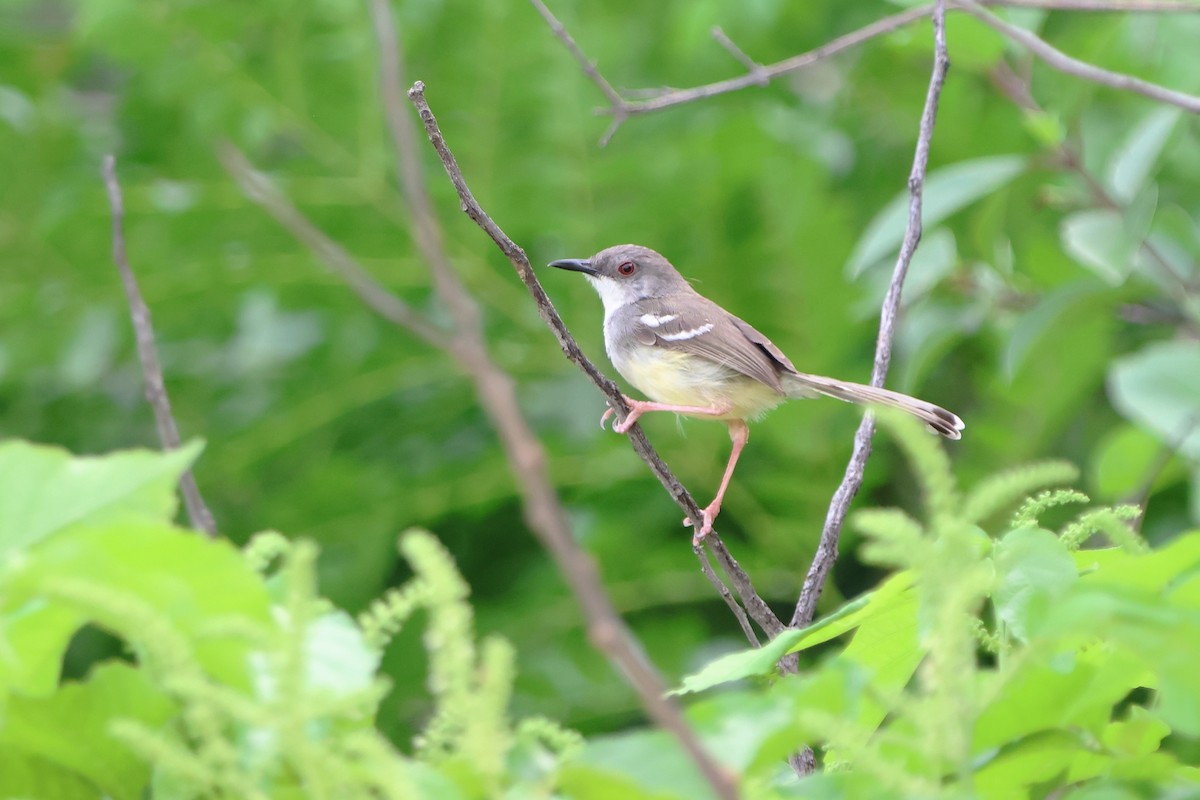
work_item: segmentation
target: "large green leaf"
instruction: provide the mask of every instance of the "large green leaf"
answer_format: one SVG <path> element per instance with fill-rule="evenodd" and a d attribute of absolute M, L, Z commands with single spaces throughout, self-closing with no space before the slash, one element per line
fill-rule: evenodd
<path fill-rule="evenodd" d="M 675 740 L 661 730 L 639 731 L 590 739 L 582 753 L 560 773 L 562 786 L 569 797 L 585 800 L 603 800 L 619 797 L 635 800 L 698 800 L 716 797 L 693 763 L 680 749 Z"/>
<path fill-rule="evenodd" d="M 64 450 L 17 441 L 0 444 L 0 556 L 39 541 L 68 526 L 79 523 L 99 524 L 117 519 L 148 519 L 169 521 L 176 509 L 176 486 L 183 471 L 195 460 L 204 445 L 197 440 L 171 452 L 128 451 L 95 457 L 74 456 Z"/>
<path fill-rule="evenodd" d="M 4 723 L 0 728 L 0 746 L 40 758 L 79 775 L 118 800 L 140 798 L 150 776 L 150 768 L 112 736 L 110 728 L 114 720 L 135 720 L 153 729 L 159 727 L 175 713 L 175 706 L 143 672 L 123 663 L 109 663 L 96 668 L 84 682 L 66 684 L 52 696 L 34 699 L 16 696 L 10 698 L 4 710 Z"/>
<path fill-rule="evenodd" d="M 878 589 L 862 595 L 804 629 L 785 631 L 762 647 L 735 652 L 715 659 L 698 672 L 683 679 L 681 686 L 671 693 L 680 694 L 702 691 L 718 684 L 773 672 L 776 664 L 783 655 L 803 650 L 830 640 L 862 625 L 867 621 L 906 604 L 906 596 L 912 586 L 912 574 L 906 571 L 892 576 Z"/>
<path fill-rule="evenodd" d="M 994 562 L 999 581 L 993 596 L 997 616 L 1017 639 L 1025 639 L 1029 631 L 1031 617 L 1040 618 L 1048 604 L 1064 594 L 1076 580 L 1077 569 L 1066 546 L 1053 534 L 1045 530 L 1034 528 L 1021 528 L 1009 532 L 997 543 L 994 552 Z"/>
<path fill-rule="evenodd" d="M 1143 188 L 1169 137 L 1182 113 L 1180 109 L 1166 106 L 1153 109 L 1131 130 L 1109 164 L 1107 180 L 1113 194 L 1121 203 L 1131 202 Z"/>
<path fill-rule="evenodd" d="M 240 552 L 227 541 L 215 541 L 159 523 L 133 522 L 77 527 L 42 542 L 6 577 L 4 594 L 0 596 L 0 630 L 11 637 L 3 653 L 9 675 L 35 677 L 35 665 L 60 662 L 62 651 L 54 652 L 53 645 L 66 645 L 61 636 L 64 627 L 90 618 L 136 644 L 140 629 L 110 608 L 92 603 L 56 600 L 52 588 L 68 583 L 90 587 L 98 594 L 129 597 L 168 620 L 170 625 L 189 639 L 200 662 L 220 678 L 235 685 L 247 685 L 247 642 L 237 637 L 212 635 L 211 630 L 231 621 L 264 627 L 270 624 L 268 593 L 261 578 L 246 564 Z M 38 631 L 43 621 L 51 633 Z M 68 608 L 75 616 L 62 615 L 62 608 Z M 36 660 L 32 665 L 23 663 L 27 656 Z"/>
<path fill-rule="evenodd" d="M 1122 415 L 1156 433 L 1162 441 L 1194 460 L 1200 460 L 1200 343 L 1189 339 L 1152 344 L 1132 355 L 1117 360 L 1110 370 L 1108 385 L 1113 404 Z"/>

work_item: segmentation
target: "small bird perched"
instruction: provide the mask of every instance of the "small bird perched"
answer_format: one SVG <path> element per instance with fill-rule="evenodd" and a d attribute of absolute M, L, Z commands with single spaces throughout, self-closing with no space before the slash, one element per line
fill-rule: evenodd
<path fill-rule="evenodd" d="M 728 428 L 733 448 L 715 498 L 705 509 L 694 538 L 697 542 L 711 531 L 739 457 L 748 439 L 746 420 L 758 418 L 786 400 L 824 395 L 852 403 L 892 406 L 914 415 L 936 433 L 958 440 L 965 425 L 958 416 L 936 405 L 889 390 L 798 372 L 789 359 L 762 333 L 695 291 L 664 256 L 646 247 L 629 244 L 606 248 L 589 259 L 565 259 L 552 262 L 548 266 L 582 272 L 599 294 L 604 306 L 604 333 L 607 355 L 620 374 L 651 401 L 624 398 L 631 410 L 624 420 L 613 425 L 614 431 L 626 434 L 642 414 L 652 411 L 669 411 L 684 415 L 723 421 Z M 601 418 L 601 427 L 614 412 L 610 407 Z"/>

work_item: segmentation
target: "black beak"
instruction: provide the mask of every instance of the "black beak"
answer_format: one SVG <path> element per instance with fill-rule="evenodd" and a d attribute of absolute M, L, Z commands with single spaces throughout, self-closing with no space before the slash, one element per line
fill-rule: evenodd
<path fill-rule="evenodd" d="M 567 270 L 582 272 L 588 275 L 594 276 L 598 275 L 598 271 L 591 266 L 590 260 L 584 259 L 561 259 L 549 263 L 549 266 Z"/>

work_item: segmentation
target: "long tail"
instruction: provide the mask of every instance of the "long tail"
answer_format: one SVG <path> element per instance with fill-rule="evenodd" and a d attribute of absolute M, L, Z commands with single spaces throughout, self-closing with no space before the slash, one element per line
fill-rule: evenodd
<path fill-rule="evenodd" d="M 784 386 L 790 398 L 810 398 L 816 395 L 824 395 L 855 404 L 880 405 L 898 408 L 918 418 L 933 431 L 953 440 L 960 439 L 965 425 L 958 416 L 938 406 L 913 397 L 885 389 L 841 381 L 821 376 L 799 373 L 782 376 Z"/>

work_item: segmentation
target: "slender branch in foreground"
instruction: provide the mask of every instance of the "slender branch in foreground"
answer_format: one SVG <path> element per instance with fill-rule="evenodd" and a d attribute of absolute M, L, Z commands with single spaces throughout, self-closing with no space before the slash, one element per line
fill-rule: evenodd
<path fill-rule="evenodd" d="M 368 307 L 384 318 L 433 346 L 444 349 L 450 337 L 449 333 L 415 310 L 381 284 L 348 252 L 309 221 L 270 180 L 256 170 L 241 151 L 229 143 L 222 143 L 217 152 L 226 171 L 233 177 L 247 197 L 259 205 L 295 238 L 303 244 L 338 277 L 346 283 Z"/>
<path fill-rule="evenodd" d="M 1200 97 L 1173 90 L 1126 74 L 1107 70 L 1069 56 L 1055 48 L 1033 33 L 1003 20 L 970 0 L 955 0 L 959 7 L 993 29 L 1023 46 L 1054 70 L 1098 84 L 1125 91 L 1136 93 L 1157 101 L 1177 106 L 1192 113 L 1200 113 Z"/>
<path fill-rule="evenodd" d="M 616 91 L 541 0 L 531 0 L 554 34 L 567 48 L 589 79 L 598 86 L 610 105 L 600 111 L 612 115 L 612 122 L 600 141 L 602 146 L 608 142 L 622 123 L 632 117 L 755 86 L 762 86 L 774 79 L 792 73 L 870 40 L 896 31 L 933 14 L 934 3 L 912 8 L 883 18 L 834 39 L 816 48 L 769 65 L 759 65 L 747 56 L 738 57 L 749 70 L 743 75 L 695 87 L 652 91 L 648 97 L 628 98 Z M 983 0 L 977 5 L 1085 12 L 1199 13 L 1200 5 L 1185 0 L 1024 0 Z M 947 5 L 948 10 L 971 10 L 972 0 L 950 0 Z M 1191 96 L 1138 81 L 1178 100 Z M 718 41 L 733 53 L 743 52 L 731 42 L 714 33 Z M 1092 67 L 1102 75 L 1098 81 L 1112 86 L 1104 76 L 1130 77 Z M 1086 70 L 1071 73 L 1089 80 L 1097 80 L 1096 74 Z M 1000 32 L 1033 49 L 1032 45 L 1005 30 Z M 1091 66 L 1065 56 L 1055 50 L 1056 54 L 1086 68 Z M 1174 102 L 1166 97 L 1156 97 L 1167 102 Z M 1140 91 L 1127 85 L 1119 85 L 1134 91 Z"/>
<path fill-rule="evenodd" d="M 908 181 L 910 199 L 907 226 L 882 309 L 871 383 L 878 387 L 883 385 L 889 367 L 903 283 L 922 234 L 922 197 L 930 147 L 936 121 L 939 100 L 950 64 L 946 46 L 944 0 L 937 1 L 933 15 L 934 43 L 934 63 L 921 118 L 913 162 Z M 791 621 L 791 627 L 804 627 L 812 622 L 819 597 L 838 554 L 838 541 L 851 502 L 861 486 L 866 462 L 870 454 L 875 423 L 872 415 L 867 414 L 856 432 L 852 455 L 840 484 L 829 507 L 816 554 L 807 575 Z"/>
<path fill-rule="evenodd" d="M 153 411 L 160 442 L 165 450 L 176 450 L 180 444 L 180 437 L 172 412 L 155 340 L 150 311 L 141 293 L 127 255 L 123 230 L 124 208 L 120 184 L 116 174 L 116 158 L 110 153 L 103 158 L 102 174 L 111 207 L 113 259 L 118 269 L 129 306 L 144 383 L 145 396 Z M 190 467 L 181 474 L 180 486 L 191 525 L 211 538 L 217 538 L 217 529 L 214 517 L 202 497 Z"/>
<path fill-rule="evenodd" d="M 524 251 L 488 216 L 471 193 L 453 154 L 447 146 L 433 114 L 424 96 L 424 83 L 417 81 L 407 94 L 418 110 L 427 134 L 459 196 L 462 209 L 493 241 L 508 259 L 534 299 L 539 314 L 554 334 L 565 356 L 584 372 L 603 394 L 622 420 L 628 411 L 617 385 L 601 373 L 581 350 L 561 319 L 537 278 Z M 733 557 L 718 536 L 711 534 L 704 541 L 714 553 L 750 616 L 768 635 L 773 636 L 783 630 L 783 625 L 755 590 L 748 575 Z M 632 446 L 685 514 L 694 519 L 699 512 L 697 503 L 654 450 L 639 426 L 635 425 L 628 435 Z"/>

